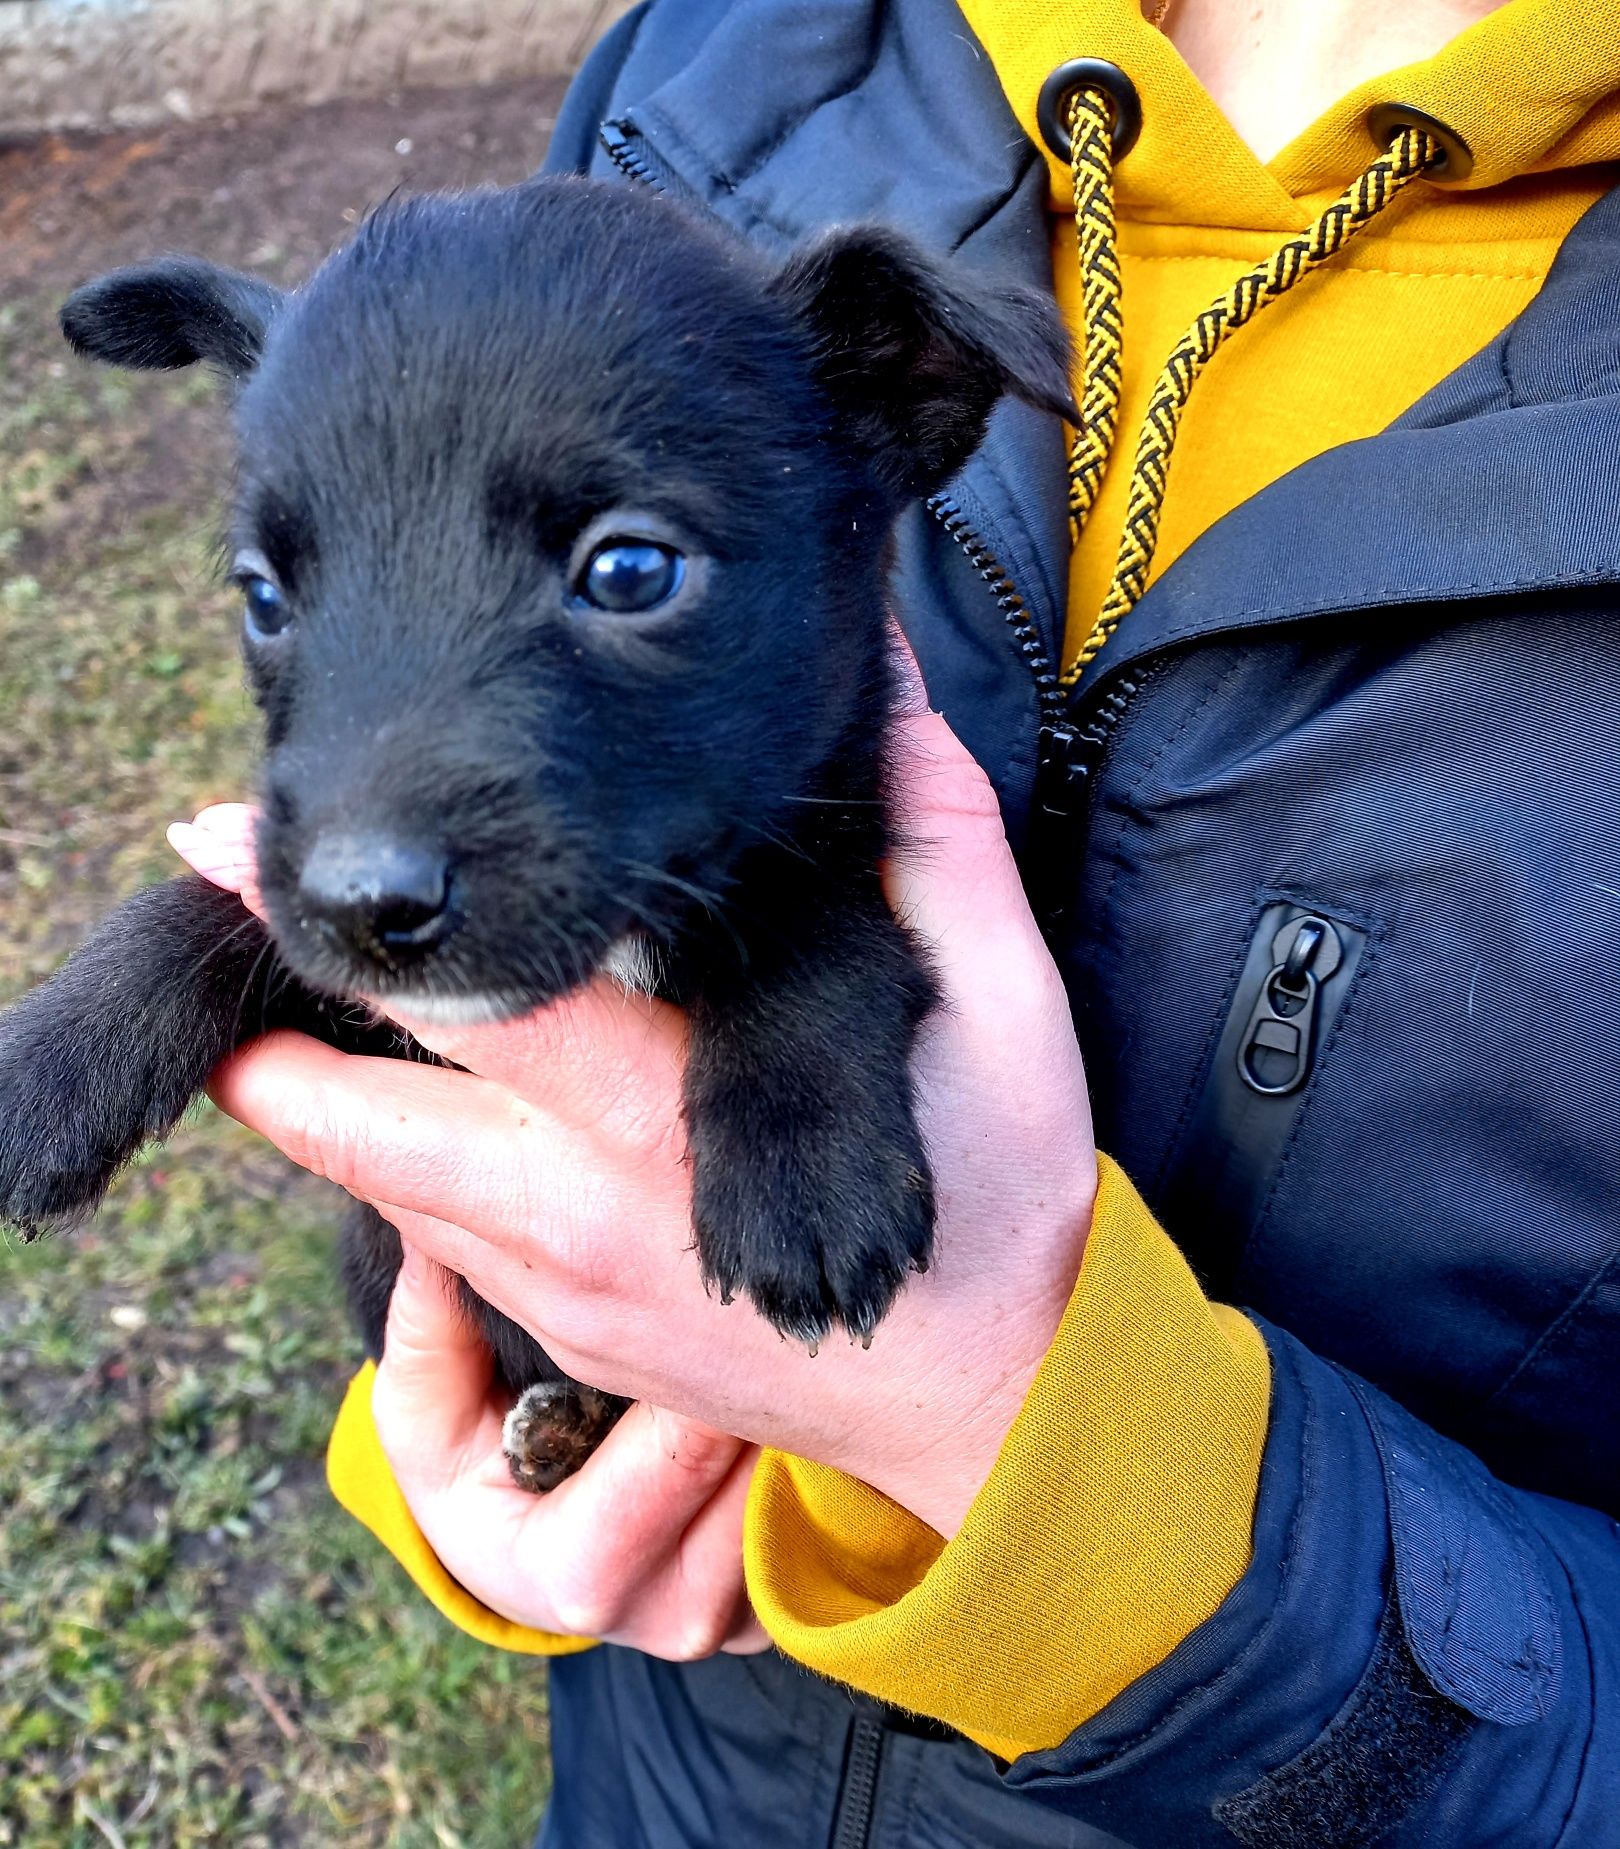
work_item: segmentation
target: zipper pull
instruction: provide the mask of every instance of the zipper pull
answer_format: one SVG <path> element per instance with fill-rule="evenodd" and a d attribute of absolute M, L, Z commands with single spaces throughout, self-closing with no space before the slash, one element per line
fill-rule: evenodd
<path fill-rule="evenodd" d="M 1314 1055 L 1320 985 L 1334 974 L 1343 960 L 1343 945 L 1331 922 L 1317 915 L 1308 913 L 1283 925 L 1271 946 L 1272 964 L 1239 1043 L 1237 1062 L 1241 1078 L 1252 1091 L 1267 1096 L 1284 1096 L 1298 1089 L 1308 1077 Z"/>
<path fill-rule="evenodd" d="M 1065 721 L 1043 723 L 1039 734 L 1037 752 L 1037 788 L 1055 787 L 1054 793 L 1063 791 L 1073 781 L 1082 781 L 1089 767 L 1076 763 L 1075 752 L 1079 736 L 1074 727 Z"/>
<path fill-rule="evenodd" d="M 1063 717 L 1048 720 L 1042 728 L 1039 761 L 1042 774 L 1056 799 L 1048 805 L 1057 814 L 1065 798 L 1084 787 L 1098 769 L 1115 731 L 1147 678 L 1120 677 L 1090 714 L 1084 728 Z"/>

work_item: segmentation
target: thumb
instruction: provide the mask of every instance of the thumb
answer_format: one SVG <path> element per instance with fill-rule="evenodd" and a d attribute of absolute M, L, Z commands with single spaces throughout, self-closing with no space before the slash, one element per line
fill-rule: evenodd
<path fill-rule="evenodd" d="M 885 871 L 885 887 L 894 912 L 926 940 L 949 992 L 959 992 L 953 978 L 996 967 L 1001 959 L 1025 956 L 1041 942 L 1002 823 L 998 798 L 990 780 L 939 713 L 923 710 L 903 713 L 896 722 L 894 748 L 897 846 Z"/>
<path fill-rule="evenodd" d="M 262 919 L 265 912 L 258 885 L 254 839 L 256 810 L 241 804 L 215 804 L 201 810 L 191 822 L 172 823 L 166 833 L 170 846 L 199 873 L 217 885 L 239 894 L 249 909 Z"/>
<path fill-rule="evenodd" d="M 418 1477 L 426 1462 L 437 1459 L 447 1468 L 463 1455 L 488 1447 L 491 1426 L 498 1428 L 498 1415 L 490 1396 L 493 1368 L 491 1353 L 455 1298 L 456 1280 L 409 1243 L 402 1243 L 402 1262 L 390 1303 L 382 1357 L 373 1387 L 372 1411 L 379 1438 L 397 1476 Z"/>

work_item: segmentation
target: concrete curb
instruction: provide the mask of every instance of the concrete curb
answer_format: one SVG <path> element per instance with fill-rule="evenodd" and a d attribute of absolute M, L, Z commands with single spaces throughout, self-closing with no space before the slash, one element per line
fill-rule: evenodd
<path fill-rule="evenodd" d="M 12 138 L 52 129 L 138 128 L 160 120 L 237 113 L 279 101 L 313 103 L 341 97 L 570 71 L 629 0 L 0 0 L 0 137 Z"/>

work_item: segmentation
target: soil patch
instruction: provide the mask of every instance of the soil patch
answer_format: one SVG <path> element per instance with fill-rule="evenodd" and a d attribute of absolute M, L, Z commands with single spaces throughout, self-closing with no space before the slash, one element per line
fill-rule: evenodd
<path fill-rule="evenodd" d="M 284 277 L 305 274 L 370 207 L 397 189 L 413 192 L 519 180 L 538 166 L 566 84 L 561 77 L 520 81 L 473 90 L 411 91 L 302 108 L 269 109 L 242 117 L 113 136 L 59 135 L 0 148 L 0 289 L 71 286 L 97 270 L 169 250 L 189 250 Z"/>

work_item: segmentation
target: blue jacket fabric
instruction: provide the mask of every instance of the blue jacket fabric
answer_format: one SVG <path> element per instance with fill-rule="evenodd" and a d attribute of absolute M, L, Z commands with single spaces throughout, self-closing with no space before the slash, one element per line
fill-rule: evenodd
<path fill-rule="evenodd" d="M 1512 328 L 1382 436 L 1326 453 L 1230 514 L 1156 584 L 1059 713 L 1043 674 L 1058 653 L 1067 552 L 1062 434 L 1053 420 L 1007 405 L 942 507 L 908 516 L 899 543 L 895 600 L 936 700 L 991 775 L 1072 992 L 1103 1144 L 1125 1165 L 1215 1295 L 1254 1312 L 1272 1349 L 1275 1388 L 1250 1569 L 1220 1610 L 1171 1657 L 1060 1746 L 1003 1768 L 970 1743 L 816 1680 L 778 1657 L 673 1666 L 608 1648 L 553 1665 L 556 1792 L 541 1842 L 576 1849 L 755 1844 L 1311 1849 L 1620 1847 L 1620 810 L 1620 193 L 1580 223 L 1539 298 Z M 611 30 L 568 97 L 547 164 L 667 188 L 777 252 L 828 223 L 878 217 L 987 270 L 1050 287 L 1044 170 L 950 0 L 651 0 Z M 1341 962 L 1323 982 L 1309 1077 L 1284 1095 L 1256 1091 L 1233 1076 L 1281 927 L 1305 915 L 1330 924 Z"/>

